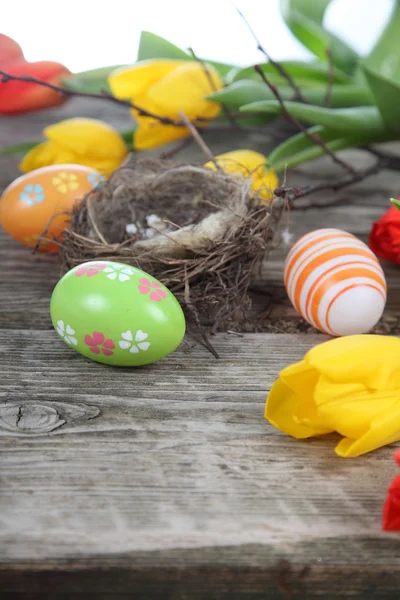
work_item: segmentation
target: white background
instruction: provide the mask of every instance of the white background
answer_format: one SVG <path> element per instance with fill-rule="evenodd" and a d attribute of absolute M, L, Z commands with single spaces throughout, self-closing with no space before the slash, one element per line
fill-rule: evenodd
<path fill-rule="evenodd" d="M 261 59 L 252 38 L 230 0 L 62 0 L 2 0 L 0 30 L 20 43 L 28 60 L 52 60 L 64 63 L 71 71 L 79 71 L 102 66 L 135 62 L 140 30 L 149 30 L 168 39 L 182 48 L 192 47 L 199 57 L 242 65 L 253 64 Z M 334 0 L 328 10 L 325 23 L 335 32 L 339 34 L 363 55 L 369 50 L 389 16 L 394 0 Z M 290 58 L 301 59 L 309 56 L 290 34 L 281 19 L 278 8 L 278 0 L 236 0 L 236 5 L 243 11 L 270 55 L 279 60 Z"/>

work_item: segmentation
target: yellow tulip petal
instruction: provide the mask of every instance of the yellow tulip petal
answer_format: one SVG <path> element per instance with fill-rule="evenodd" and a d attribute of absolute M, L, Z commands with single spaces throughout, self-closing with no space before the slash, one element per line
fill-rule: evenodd
<path fill-rule="evenodd" d="M 75 163 L 75 157 L 73 152 L 60 148 L 52 142 L 46 141 L 36 146 L 29 151 L 27 153 L 21 161 L 19 166 L 21 171 L 24 173 L 49 165 Z"/>
<path fill-rule="evenodd" d="M 44 129 L 45 136 L 60 147 L 70 151 L 79 156 L 88 156 L 100 159 L 114 158 L 121 161 L 127 155 L 127 148 L 125 142 L 117 131 L 112 127 L 106 123 L 96 119 L 76 118 L 71 118 L 49 126 Z"/>
<path fill-rule="evenodd" d="M 305 359 L 320 372 L 325 374 L 330 380 L 343 383 L 361 383 L 370 389 L 400 389 L 400 338 L 392 336 L 368 335 L 354 335 L 334 339 L 315 347 L 308 352 Z"/>
<path fill-rule="evenodd" d="M 109 76 L 108 81 L 112 94 L 121 99 L 134 99 L 136 102 L 136 97 L 144 93 L 148 88 L 182 64 L 183 61 L 175 60 L 147 60 L 138 62 L 134 65 L 120 68 L 112 72 Z"/>
<path fill-rule="evenodd" d="M 223 87 L 223 82 L 213 67 L 207 66 L 208 74 L 200 63 L 192 61 L 185 61 L 152 85 L 148 89 L 144 95 L 137 99 L 137 103 L 142 107 L 156 114 L 178 120 L 180 111 L 185 112 L 189 119 L 194 120 L 198 117 L 209 119 L 216 117 L 220 111 L 220 107 L 218 103 L 206 100 L 205 96 Z"/>
<path fill-rule="evenodd" d="M 108 159 L 98 159 L 87 157 L 83 157 L 78 164 L 81 164 L 85 166 L 93 168 L 106 178 L 113 173 L 116 169 L 120 167 L 123 161 L 124 160 L 116 160 L 111 157 Z"/>
<path fill-rule="evenodd" d="M 239 174 L 245 177 L 253 177 L 252 190 L 256 193 L 264 200 L 268 202 L 273 198 L 273 191 L 279 185 L 279 181 L 275 171 L 271 168 L 266 172 L 265 170 L 267 162 L 267 158 L 262 154 L 248 149 L 242 149 L 221 154 L 215 157 L 218 164 L 226 173 Z M 204 165 L 209 169 L 216 170 L 215 165 L 211 160 Z"/>
<path fill-rule="evenodd" d="M 19 166 L 21 171 L 25 173 L 48 165 L 65 164 L 78 164 L 92 168 L 96 170 L 106 178 L 121 165 L 122 160 L 116 160 L 111 157 L 103 159 L 98 159 L 85 156 L 75 155 L 71 152 L 60 147 L 52 142 L 44 142 L 31 150 L 24 156 Z"/>
<path fill-rule="evenodd" d="M 341 386 L 321 377 L 315 390 L 314 397 L 319 415 L 331 425 L 332 429 L 344 436 L 354 438 L 358 438 L 363 435 L 372 421 L 384 412 L 393 408 L 400 398 L 399 390 L 372 390 L 365 388 L 345 393 L 349 386 Z M 329 401 L 321 404 L 319 392 L 322 388 L 324 395 L 331 397 Z"/>
<path fill-rule="evenodd" d="M 311 437 L 315 434 L 312 429 L 298 423 L 293 417 L 294 409 L 300 400 L 279 378 L 272 387 L 269 394 L 264 416 L 272 425 L 291 436 L 299 439 Z"/>
<path fill-rule="evenodd" d="M 247 177 L 251 175 L 256 176 L 262 176 L 268 159 L 263 154 L 247 149 L 241 149 L 221 154 L 215 157 L 217 162 L 222 169 L 230 173 L 239 173 Z M 206 167 L 216 171 L 215 164 L 211 161 L 205 164 Z"/>
<path fill-rule="evenodd" d="M 255 177 L 253 180 L 252 188 L 263 200 L 268 202 L 273 199 L 273 194 L 274 190 L 278 187 L 279 181 L 275 171 L 271 168 L 260 177 Z"/>
<path fill-rule="evenodd" d="M 400 440 L 400 400 L 393 404 L 372 421 L 370 426 L 359 439 L 344 438 L 337 446 L 335 450 L 338 455 L 344 457 L 356 457 Z"/>
<path fill-rule="evenodd" d="M 318 373 L 303 361 L 301 361 L 282 371 L 279 378 L 272 387 L 267 399 L 264 416 L 276 427 L 288 434 L 299 439 L 327 433 L 331 431 L 318 421 L 318 416 L 313 405 L 313 390 L 318 378 Z M 305 425 L 301 418 L 305 402 L 307 407 L 306 412 L 309 422 Z M 313 421 L 312 414 L 315 417 Z"/>
<path fill-rule="evenodd" d="M 155 121 L 151 121 L 144 127 L 138 127 L 134 133 L 134 146 L 136 150 L 147 150 L 155 148 L 190 135 L 189 129 L 182 127 L 177 127 L 170 125 L 164 125 Z"/>
<path fill-rule="evenodd" d="M 400 440 L 400 339 L 396 337 L 371 335 L 355 335 L 331 340 L 315 347 L 305 355 L 304 360 L 283 370 L 278 381 L 274 385 L 268 398 L 265 415 L 273 424 L 295 437 L 306 437 L 307 428 L 321 432 L 336 431 L 344 437 L 335 450 L 338 455 L 344 457 L 355 457 Z"/>

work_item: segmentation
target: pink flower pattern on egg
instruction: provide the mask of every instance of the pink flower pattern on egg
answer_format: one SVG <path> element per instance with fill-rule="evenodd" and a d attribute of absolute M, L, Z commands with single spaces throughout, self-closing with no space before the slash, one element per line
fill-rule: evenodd
<path fill-rule="evenodd" d="M 75 275 L 78 277 L 85 275 L 89 277 L 96 275 L 107 266 L 103 263 L 92 263 L 90 264 L 85 264 L 81 266 L 75 271 Z"/>
<path fill-rule="evenodd" d="M 93 332 L 92 337 L 88 334 L 85 336 L 84 341 L 90 348 L 90 351 L 98 355 L 101 353 L 106 356 L 110 356 L 114 354 L 112 350 L 116 347 L 112 339 L 106 339 L 103 333 L 97 332 Z"/>
<path fill-rule="evenodd" d="M 161 289 L 161 285 L 157 282 L 150 282 L 147 278 L 143 278 L 139 280 L 140 285 L 138 288 L 141 294 L 145 295 L 150 293 L 150 300 L 160 302 L 167 297 L 165 290 Z"/>

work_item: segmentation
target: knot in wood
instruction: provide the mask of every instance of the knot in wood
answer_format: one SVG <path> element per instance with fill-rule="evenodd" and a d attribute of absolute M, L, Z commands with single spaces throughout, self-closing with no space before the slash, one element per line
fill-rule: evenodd
<path fill-rule="evenodd" d="M 17 433 L 28 434 L 37 434 L 49 432 L 65 424 L 65 420 L 61 418 L 58 412 L 54 407 L 39 403 L 29 403 L 25 404 L 9 404 L 0 406 L 0 429 Z"/>

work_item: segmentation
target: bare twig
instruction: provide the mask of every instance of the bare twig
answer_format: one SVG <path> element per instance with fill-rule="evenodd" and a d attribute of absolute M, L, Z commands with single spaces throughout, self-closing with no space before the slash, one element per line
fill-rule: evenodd
<path fill-rule="evenodd" d="M 291 122 L 315 144 L 322 148 L 326 154 L 330 156 L 333 161 L 340 166 L 353 175 L 357 172 L 346 162 L 336 156 L 336 155 L 323 141 L 319 135 L 315 134 L 310 134 L 308 130 L 303 126 L 301 122 L 291 115 L 286 108 L 285 104 L 282 97 L 279 92 L 277 87 L 270 82 L 259 65 L 254 65 L 254 69 L 258 73 L 277 99 L 282 110 L 282 114 L 287 120 Z"/>
<path fill-rule="evenodd" d="M 331 98 L 332 90 L 334 82 L 335 75 L 334 68 L 332 52 L 332 48 L 327 48 L 326 53 L 327 54 L 329 70 L 328 75 L 328 80 L 327 87 L 324 100 L 324 106 L 330 107 L 331 103 Z"/>
<path fill-rule="evenodd" d="M 348 187 L 365 179 L 370 176 L 375 174 L 385 167 L 383 160 L 377 160 L 374 164 L 361 171 L 355 171 L 351 176 L 335 182 L 328 182 L 302 188 L 300 187 L 288 187 L 280 186 L 274 190 L 274 194 L 279 197 L 285 198 L 290 205 L 296 200 L 320 191 L 331 190 L 335 192 L 341 189 Z"/>
<path fill-rule="evenodd" d="M 369 146 L 367 146 L 362 148 L 374 156 L 382 160 L 383 168 L 391 170 L 400 171 L 400 156 L 396 156 L 395 154 L 390 153 L 381 151 Z"/>
<path fill-rule="evenodd" d="M 149 117 L 159 121 L 163 124 L 168 125 L 182 126 L 182 124 L 172 119 L 158 115 L 139 106 L 128 100 L 120 99 L 105 91 L 99 94 L 86 92 L 81 92 L 62 87 L 42 80 L 35 77 L 27 76 L 15 76 L 0 69 L 0 83 L 6 83 L 10 81 L 19 81 L 36 84 L 53 90 L 57 92 L 62 96 L 71 97 L 75 96 L 96 99 L 108 100 L 120 105 L 137 110 L 139 115 Z"/>
<path fill-rule="evenodd" d="M 304 188 L 298 187 L 292 187 L 280 186 L 273 191 L 276 196 L 285 198 L 290 205 L 296 199 L 303 198 L 319 191 L 331 190 L 335 192 L 359 182 L 385 169 L 392 169 L 398 171 L 400 170 L 400 157 L 390 153 L 386 153 L 367 146 L 363 149 L 374 155 L 377 159 L 373 164 L 361 171 L 355 171 L 353 175 L 338 181 L 318 184 L 314 186 L 308 186 Z M 338 201 L 333 200 L 331 203 L 318 204 L 312 203 L 306 207 L 324 207 L 332 205 Z"/>
<path fill-rule="evenodd" d="M 207 157 L 209 161 L 212 161 L 217 169 L 221 172 L 221 168 L 218 164 L 213 154 L 204 141 L 200 135 L 196 128 L 183 111 L 182 110 L 179 114 L 184 126 L 188 128 L 194 140 L 195 140 L 199 147 Z"/>
<path fill-rule="evenodd" d="M 214 92 L 218 91 L 209 69 L 206 63 L 196 55 L 193 49 L 189 47 L 189 50 L 193 57 L 202 67 L 206 75 L 209 82 L 211 88 Z M 237 127 L 237 124 L 233 115 L 225 105 L 221 101 L 220 104 L 225 115 L 231 124 L 232 127 Z"/>
<path fill-rule="evenodd" d="M 127 108 L 136 110 L 140 116 L 152 118 L 165 125 L 170 125 L 180 127 L 185 126 L 181 121 L 158 115 L 139 106 L 128 100 L 119 99 L 105 90 L 100 93 L 81 92 L 76 90 L 72 90 L 47 82 L 35 77 L 27 76 L 15 76 L 0 69 L 0 83 L 6 83 L 10 81 L 19 81 L 39 85 L 57 92 L 61 95 L 67 97 L 79 97 L 103 100 L 107 100 L 122 106 L 126 106 Z M 259 113 L 236 112 L 238 113 L 229 113 L 229 115 L 222 115 L 218 118 L 227 120 L 238 119 L 246 119 L 249 115 L 252 116 Z M 211 119 L 204 117 L 196 116 L 192 121 L 198 129 L 202 129 L 201 124 L 208 125 Z"/>
<path fill-rule="evenodd" d="M 193 137 L 186 137 L 181 140 L 171 149 L 160 154 L 159 158 L 164 159 L 169 159 L 173 157 L 181 151 L 190 145 L 193 141 Z"/>
<path fill-rule="evenodd" d="M 304 204 L 292 206 L 292 210 L 301 211 L 305 211 L 310 209 L 314 209 L 321 210 L 332 207 L 343 206 L 347 205 L 348 201 L 342 196 L 334 196 L 332 199 L 326 202 L 322 202 L 310 201 Z"/>
<path fill-rule="evenodd" d="M 100 231 L 98 227 L 94 218 L 92 208 L 90 194 L 87 199 L 87 207 L 88 215 L 92 224 L 93 227 L 100 241 L 105 245 L 107 245 L 107 241 L 106 240 Z"/>
<path fill-rule="evenodd" d="M 204 345 L 216 359 L 220 359 L 219 355 L 210 342 L 203 327 L 200 322 L 200 320 L 198 312 L 191 302 L 190 295 L 190 285 L 188 276 L 187 272 L 187 268 L 185 265 L 184 272 L 184 300 L 187 307 L 190 311 L 194 319 L 197 328 L 201 336 Z"/>
<path fill-rule="evenodd" d="M 272 59 L 260 42 L 255 32 L 250 24 L 247 19 L 237 6 L 234 4 L 235 7 L 238 13 L 243 20 L 257 44 L 257 49 L 261 51 L 265 55 L 267 59 L 275 68 L 284 79 L 288 82 L 289 86 L 293 89 L 294 95 L 293 100 L 297 100 L 306 103 L 306 101 L 300 89 L 295 82 L 291 76 L 282 65 L 278 62 Z"/>

